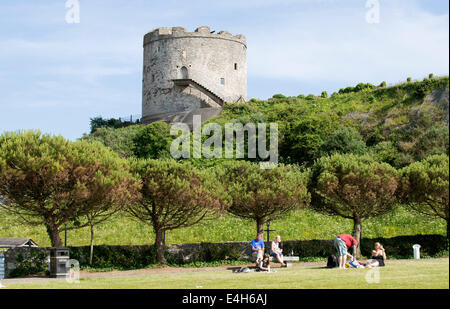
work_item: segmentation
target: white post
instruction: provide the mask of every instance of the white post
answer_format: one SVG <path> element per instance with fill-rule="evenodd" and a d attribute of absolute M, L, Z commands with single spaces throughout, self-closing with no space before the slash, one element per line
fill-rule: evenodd
<path fill-rule="evenodd" d="M 419 244 L 415 244 L 414 246 L 413 244 L 413 249 L 414 259 L 418 259 L 416 260 L 420 259 L 420 250 L 421 246 Z"/>

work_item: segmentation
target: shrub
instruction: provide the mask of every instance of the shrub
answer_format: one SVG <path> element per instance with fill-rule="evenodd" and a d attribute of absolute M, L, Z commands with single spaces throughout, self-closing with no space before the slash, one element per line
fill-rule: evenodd
<path fill-rule="evenodd" d="M 374 157 L 381 162 L 384 162 L 389 164 L 393 166 L 395 166 L 396 160 L 397 159 L 399 154 L 397 149 L 393 143 L 389 141 L 384 141 L 386 142 L 381 142 L 374 146 L 372 149 L 374 153 Z"/>
<path fill-rule="evenodd" d="M 444 255 L 448 255 L 448 249 L 445 236 L 439 235 L 415 235 L 413 236 L 401 236 L 389 238 L 364 239 L 361 243 L 361 253 L 363 256 L 370 257 L 375 242 L 380 242 L 386 250 L 388 259 L 391 258 L 413 258 L 413 251 L 412 246 L 415 244 L 421 244 L 421 257 L 438 257 Z"/>
<path fill-rule="evenodd" d="M 421 256 L 426 257 L 439 257 L 448 255 L 448 250 L 445 236 L 439 235 L 416 235 L 412 236 L 401 236 L 390 238 L 379 238 L 367 239 L 363 238 L 360 245 L 362 257 L 370 258 L 373 247 L 375 242 L 380 242 L 386 250 L 388 259 L 393 258 L 398 259 L 413 258 L 413 251 L 412 246 L 415 244 L 421 244 Z M 306 241 L 288 241 L 282 242 L 283 246 L 283 251 L 285 255 L 293 254 L 302 258 L 314 257 L 315 258 L 326 258 L 335 251 L 331 240 L 308 240 Z"/>
<path fill-rule="evenodd" d="M 120 119 L 111 118 L 109 119 L 105 119 L 100 116 L 89 119 L 90 120 L 90 133 L 94 133 L 97 129 L 102 128 L 123 128 L 132 125 L 137 124 L 141 121 L 138 118 L 134 121 L 128 121 Z"/>
<path fill-rule="evenodd" d="M 285 98 L 287 97 L 282 94 L 277 94 L 273 95 L 273 98 L 276 99 L 287 99 Z"/>
<path fill-rule="evenodd" d="M 140 158 L 158 159 L 159 158 L 170 158 L 170 146 L 173 139 L 170 133 L 170 126 L 163 122 L 155 122 L 146 126 L 138 133 L 133 137 L 133 145 L 134 143 L 133 152 L 135 157 Z"/>
<path fill-rule="evenodd" d="M 210 243 L 201 243 L 200 248 L 195 257 L 197 261 L 208 262 L 227 260 L 237 260 L 242 257 L 242 253 L 236 248 L 231 245 L 224 244 Z"/>
<path fill-rule="evenodd" d="M 94 247 L 94 255 L 93 262 L 91 266 L 97 268 L 135 269 L 148 267 L 148 266 L 156 263 L 156 250 L 154 246 L 111 246 L 102 245 Z M 70 258 L 78 260 L 81 266 L 85 266 L 89 265 L 89 246 L 85 246 L 81 247 L 70 247 Z"/>
<path fill-rule="evenodd" d="M 16 259 L 17 265 L 15 269 L 13 269 L 9 275 L 9 277 L 22 277 L 37 274 L 44 272 L 48 272 L 47 257 L 46 253 L 38 250 L 32 249 L 27 257 L 20 253 L 17 255 Z"/>
<path fill-rule="evenodd" d="M 357 154 L 361 155 L 366 153 L 367 151 L 366 143 L 364 141 L 362 137 L 357 130 L 347 127 L 342 127 L 337 130 L 331 134 L 325 142 L 320 146 L 318 153 L 318 157 L 328 155 L 335 153 L 350 153 Z"/>
<path fill-rule="evenodd" d="M 82 268 L 87 267 L 124 270 L 145 268 L 156 264 L 156 251 L 154 246 L 145 245 L 137 246 L 107 246 L 103 245 L 95 247 L 95 256 L 93 265 L 89 265 L 89 246 L 79 247 L 70 247 L 70 258 L 78 260 Z M 369 258 L 375 242 L 380 242 L 386 250 L 388 259 L 394 258 L 398 259 L 413 258 L 413 244 L 421 244 L 421 256 L 432 258 L 448 256 L 448 250 L 446 237 L 442 235 L 415 235 L 413 236 L 399 236 L 391 238 L 362 238 L 361 243 L 361 253 L 363 257 Z M 242 249 L 247 247 L 247 242 L 238 242 L 236 243 L 203 243 L 193 246 L 188 244 L 181 246 L 178 254 L 170 254 L 166 249 L 165 254 L 169 265 L 180 265 L 198 262 L 237 261 L 249 254 Z M 282 246 L 285 256 L 292 255 L 299 256 L 302 260 L 314 258 L 325 258 L 334 252 L 332 239 L 325 240 L 313 240 L 283 241 Z M 32 248 L 32 254 L 28 259 L 18 253 L 16 260 L 21 261 L 16 269 L 11 272 L 10 277 L 21 277 L 39 273 L 47 272 L 47 253 Z M 192 259 L 184 262 L 181 257 L 192 254 Z"/>
<path fill-rule="evenodd" d="M 321 97 L 324 98 L 328 98 L 328 93 L 325 91 L 324 90 L 321 94 Z"/>
<path fill-rule="evenodd" d="M 354 88 L 355 92 L 358 92 L 364 90 L 372 89 L 376 88 L 375 86 L 369 83 L 360 83 Z"/>

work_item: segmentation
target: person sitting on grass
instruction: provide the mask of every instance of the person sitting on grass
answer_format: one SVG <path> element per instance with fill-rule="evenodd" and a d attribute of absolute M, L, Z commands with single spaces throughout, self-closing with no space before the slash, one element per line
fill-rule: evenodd
<path fill-rule="evenodd" d="M 260 261 L 256 270 L 260 272 L 270 272 L 270 256 L 268 254 L 264 254 L 263 259 Z"/>
<path fill-rule="evenodd" d="M 385 250 L 382 245 L 378 242 L 376 242 L 374 248 L 372 252 L 372 260 L 366 263 L 366 267 L 370 268 L 377 267 L 381 267 L 385 266 L 384 262 L 386 259 L 386 255 Z"/>
<path fill-rule="evenodd" d="M 281 265 L 281 267 L 286 267 L 286 265 L 283 260 L 283 256 L 282 251 L 283 251 L 280 247 L 281 242 L 281 238 L 280 236 L 276 236 L 275 240 L 272 242 L 270 255 L 276 258 Z"/>
<path fill-rule="evenodd" d="M 256 257 L 256 263 L 259 264 L 259 263 L 263 258 L 265 245 L 263 239 L 262 241 L 263 235 L 262 233 L 258 233 L 256 239 L 252 240 L 251 244 L 252 256 L 255 257 Z"/>
<path fill-rule="evenodd" d="M 347 256 L 349 256 L 353 262 L 355 260 L 356 252 L 356 248 L 358 244 L 358 243 L 355 238 L 348 234 L 340 234 L 335 238 L 333 243 L 336 250 L 338 256 L 339 266 L 340 269 L 345 269 L 346 259 L 347 261 Z M 353 249 L 354 256 L 348 253 L 348 248 L 349 250 L 351 246 Z"/>

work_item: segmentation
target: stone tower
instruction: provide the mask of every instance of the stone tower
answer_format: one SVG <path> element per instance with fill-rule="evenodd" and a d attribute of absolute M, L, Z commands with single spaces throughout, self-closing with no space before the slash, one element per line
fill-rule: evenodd
<path fill-rule="evenodd" d="M 144 42 L 143 100 L 142 105 L 142 123 L 148 123 L 161 120 L 168 122 L 190 122 L 193 114 L 201 114 L 203 121 L 218 114 L 224 104 L 231 102 L 245 102 L 247 95 L 247 85 L 246 40 L 243 35 L 232 35 L 226 31 L 215 33 L 211 32 L 209 27 L 203 26 L 190 33 L 183 27 L 159 28 L 145 35 Z"/>

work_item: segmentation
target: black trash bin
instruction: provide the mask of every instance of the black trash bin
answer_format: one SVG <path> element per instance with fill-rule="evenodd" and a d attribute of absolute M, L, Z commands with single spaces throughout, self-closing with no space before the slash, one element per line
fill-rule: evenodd
<path fill-rule="evenodd" d="M 69 276 L 70 272 L 70 265 L 68 265 L 69 257 L 69 249 L 67 248 L 51 248 L 50 251 L 50 277 L 55 278 L 66 278 Z"/>

